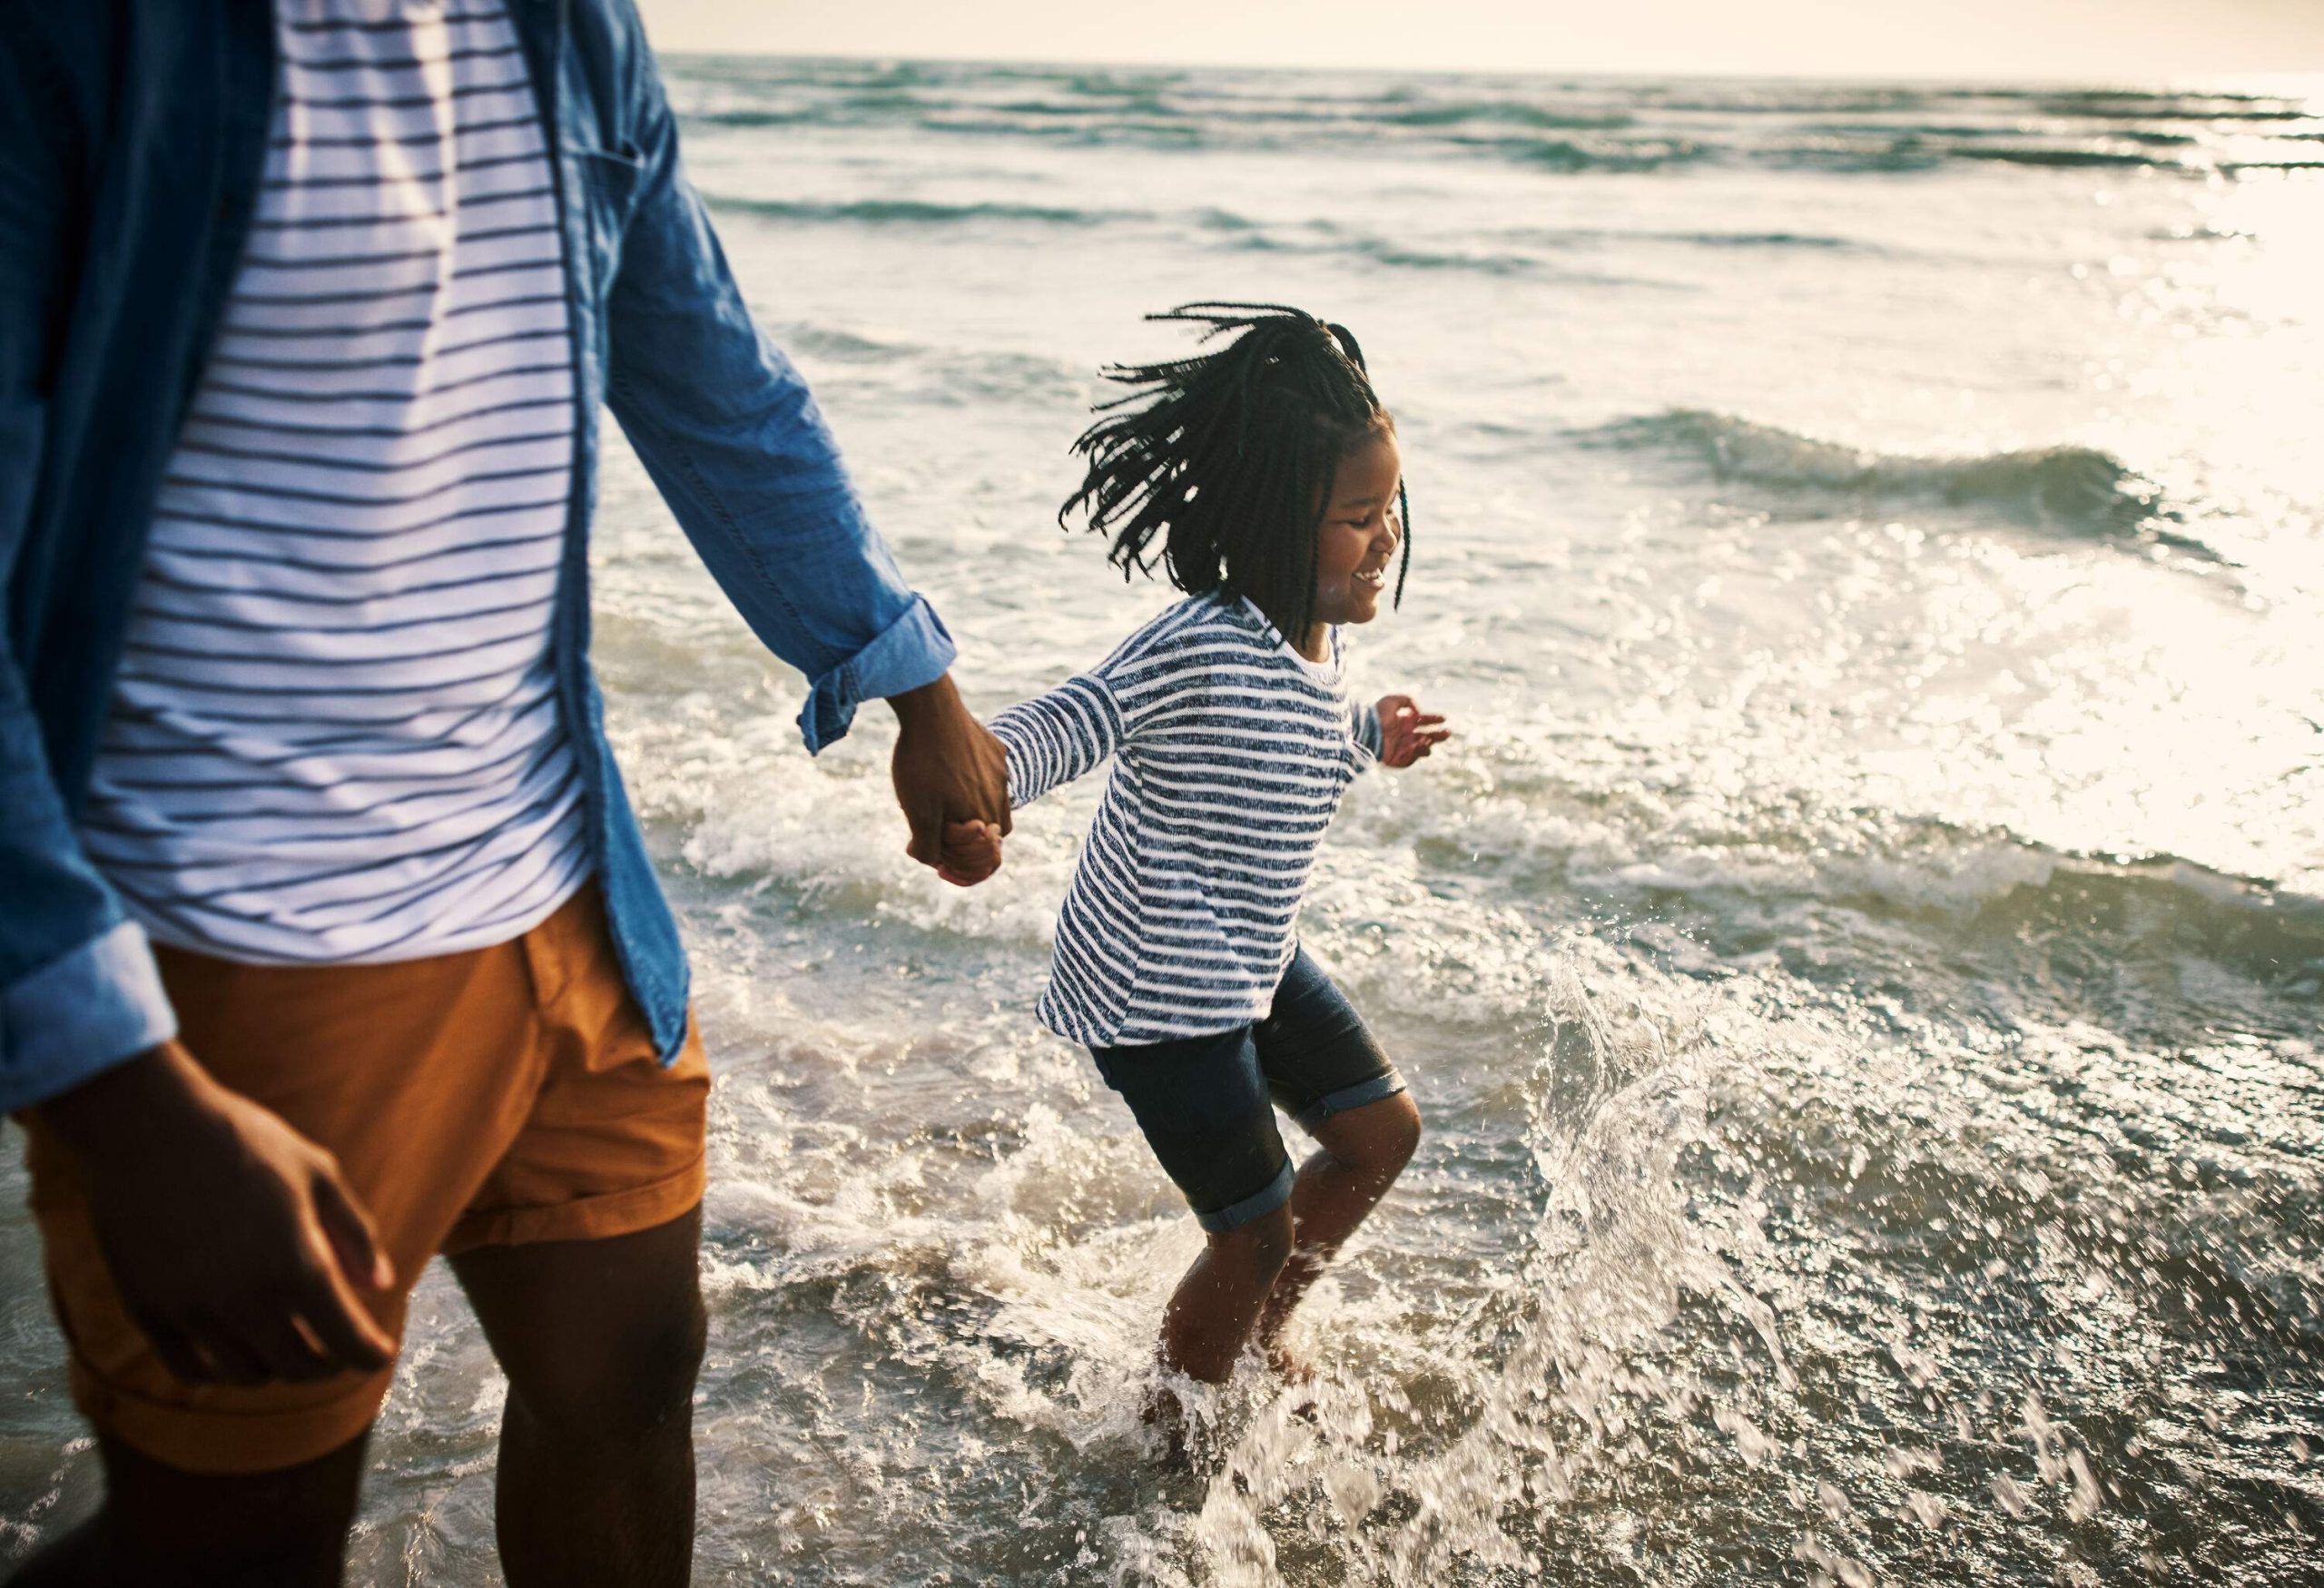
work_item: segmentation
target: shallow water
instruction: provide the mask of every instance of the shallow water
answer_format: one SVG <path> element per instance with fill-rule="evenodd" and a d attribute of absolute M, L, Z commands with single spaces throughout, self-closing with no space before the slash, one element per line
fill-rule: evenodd
<path fill-rule="evenodd" d="M 1403 431 L 1418 540 L 1404 609 L 1360 636 L 1358 686 L 1416 692 L 1462 735 L 1422 769 L 1361 781 L 1324 855 L 1305 929 L 1403 1060 L 1431 1126 L 1419 1159 L 1298 1327 L 1322 1374 L 1306 1403 L 1250 1377 L 1223 1397 L 1196 1475 L 1155 1473 L 1134 1414 L 1159 1303 L 1197 1236 L 1087 1059 L 1031 1024 L 1049 926 L 1095 784 L 1026 813 L 996 882 L 960 894 L 909 864 L 885 792 L 882 713 L 814 763 L 789 727 L 801 688 L 733 619 L 625 454 L 609 466 L 598 550 L 599 660 L 632 784 L 690 936 L 715 1065 L 701 1582 L 832 1583 L 2282 1583 L 2315 1573 L 2324 1518 L 2319 1011 L 2324 1011 L 2324 84 L 2306 94 L 1025 70 L 693 60 L 672 64 L 694 169 L 757 309 L 812 377 L 902 561 L 962 639 L 966 687 L 992 707 L 1091 663 L 1164 599 L 1052 526 L 1098 363 L 1178 345 L 1137 315 L 1194 296 L 1296 301 L 1354 326 Z M 431 1272 L 377 1445 L 352 1582 L 487 1583 L 497 1377 L 456 1289 Z M 0 1560 L 88 1505 L 94 1473 L 64 1396 L 14 1162 L 0 1190 Z"/>

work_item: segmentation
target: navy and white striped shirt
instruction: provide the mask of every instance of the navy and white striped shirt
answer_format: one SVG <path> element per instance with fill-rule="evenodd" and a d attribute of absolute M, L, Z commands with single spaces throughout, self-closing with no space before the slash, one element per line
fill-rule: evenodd
<path fill-rule="evenodd" d="M 1317 848 L 1353 775 L 1377 756 L 1382 740 L 1376 710 L 1349 704 L 1339 631 L 1332 631 L 1332 662 L 1313 664 L 1290 646 L 1257 608 L 1239 597 L 1200 597 L 1176 605 L 1130 637 L 1097 668 L 996 715 L 990 726 L 1007 749 L 1011 804 L 1019 807 L 1114 756 L 1114 768 L 1059 913 L 1050 981 L 1036 1011 L 1049 1030 L 1093 1047 L 1148 1043 L 1222 1031 L 1265 1018 L 1296 946 L 1296 917 Z"/>
<path fill-rule="evenodd" d="M 528 69 L 501 0 L 278 0 L 281 71 L 261 194 L 222 327 L 166 474 L 81 836 L 90 854 L 156 939 L 245 962 L 358 963 L 446 952 L 510 940 L 549 913 L 586 878 L 578 764 L 559 719 L 547 644 L 573 479 L 576 390 L 557 196 Z"/>

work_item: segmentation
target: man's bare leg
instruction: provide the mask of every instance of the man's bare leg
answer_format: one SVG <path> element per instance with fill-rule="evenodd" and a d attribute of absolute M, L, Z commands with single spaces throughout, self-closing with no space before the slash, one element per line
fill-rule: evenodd
<path fill-rule="evenodd" d="M 682 1588 L 689 1577 L 694 1527 L 692 1396 L 704 1346 L 706 1321 L 698 1282 L 699 1208 L 661 1227 L 608 1239 L 479 1248 L 451 1259 L 509 1382 L 497 1470 L 496 1529 L 509 1588 Z"/>
<path fill-rule="evenodd" d="M 11 1582 L 17 1588 L 162 1588 L 194 1583 L 219 1588 L 336 1588 L 342 1579 L 345 1538 L 354 1514 L 363 1468 L 367 1435 L 314 1461 L 276 1472 L 250 1475 L 192 1474 L 163 1465 L 105 1435 L 98 1442 L 107 1493 L 99 1514 L 25 1563 Z"/>

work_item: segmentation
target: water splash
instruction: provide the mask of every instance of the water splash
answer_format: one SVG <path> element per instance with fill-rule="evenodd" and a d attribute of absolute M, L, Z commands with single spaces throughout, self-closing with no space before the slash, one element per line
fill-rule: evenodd
<path fill-rule="evenodd" d="M 1256 1587 L 1286 1580 L 1276 1565 L 1285 1517 L 1306 1553 L 1335 1559 L 1349 1580 L 1419 1585 L 1508 1571 L 1529 1580 L 1545 1570 L 1547 1537 L 1589 1481 L 1655 1458 L 1646 1441 L 1669 1437 L 1669 1425 L 1730 1435 L 1744 1460 L 1759 1462 L 1772 1446 L 1740 1409 L 1655 1363 L 1649 1344 L 1691 1296 L 1726 1312 L 1749 1330 L 1777 1386 L 1796 1388 L 1773 1314 L 1741 1277 L 1739 1254 L 1762 1239 L 1748 1198 L 1730 1220 L 1706 1215 L 1687 1189 L 1679 1160 L 1710 1143 L 1702 1065 L 1714 1060 L 1708 1034 L 1686 1009 L 1616 1008 L 1568 956 L 1547 973 L 1555 1009 L 1528 1087 L 1531 1154 L 1541 1190 L 1539 1217 L 1522 1256 L 1451 1331 L 1451 1344 L 1388 1378 L 1346 1371 L 1276 1396 L 1256 1414 L 1210 1483 L 1192 1535 L 1210 1583 Z M 1438 1384 L 1425 1411 L 1403 1386 L 1416 1378 Z"/>

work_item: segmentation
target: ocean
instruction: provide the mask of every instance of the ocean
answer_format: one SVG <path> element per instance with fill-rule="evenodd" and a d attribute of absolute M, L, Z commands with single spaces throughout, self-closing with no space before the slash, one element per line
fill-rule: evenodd
<path fill-rule="evenodd" d="M 988 712 L 1092 664 L 1170 597 L 1055 522 L 1101 364 L 1186 348 L 1141 315 L 1193 298 L 1291 301 L 1351 325 L 1402 429 L 1415 547 L 1403 607 L 1354 636 L 1356 688 L 1414 693 L 1460 735 L 1416 770 L 1361 779 L 1326 845 L 1303 929 L 1408 1072 L 1429 1129 L 1411 1170 L 1294 1330 L 1321 1374 L 1305 1396 L 1248 1375 L 1218 1399 L 1193 1473 L 1157 1470 L 1136 1414 L 1161 1303 L 1199 1236 L 1088 1060 L 1032 1022 L 1051 927 L 1098 781 L 1022 812 L 1000 877 L 963 893 L 909 863 L 886 781 L 887 712 L 812 761 L 793 729 L 802 681 L 754 646 L 618 442 L 600 505 L 596 653 L 630 783 L 691 942 L 714 1065 L 699 1583 L 812 1584 L 2271 1583 L 2324 1580 L 2324 82 L 2170 89 L 1164 71 L 684 57 L 665 64 L 692 168 L 756 311 L 814 381 L 876 519 L 960 641 L 963 689 Z M 497 1374 L 441 1266 L 423 1281 L 352 1547 L 351 1583 L 489 1584 Z M 0 1563 L 93 1503 L 95 1462 L 67 1400 L 12 1139 L 0 1181 Z"/>

